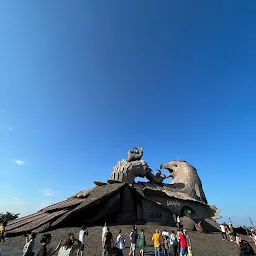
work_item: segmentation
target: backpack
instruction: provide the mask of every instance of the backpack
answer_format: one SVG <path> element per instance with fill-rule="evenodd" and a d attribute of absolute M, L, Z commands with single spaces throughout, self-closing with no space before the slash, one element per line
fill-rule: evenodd
<path fill-rule="evenodd" d="M 63 246 L 59 249 L 58 256 L 72 256 L 72 247 L 67 249 Z"/>

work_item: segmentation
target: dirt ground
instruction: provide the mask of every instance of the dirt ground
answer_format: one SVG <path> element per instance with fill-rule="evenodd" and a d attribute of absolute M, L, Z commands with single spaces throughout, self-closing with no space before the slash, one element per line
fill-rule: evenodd
<path fill-rule="evenodd" d="M 193 256 L 233 256 L 237 255 L 238 247 L 235 242 L 223 241 L 220 233 L 204 234 L 195 231 L 188 232 L 192 243 Z M 102 227 L 92 227 L 88 229 L 89 234 L 86 241 L 86 246 L 85 251 L 88 256 L 101 256 L 101 243 Z M 143 228 L 145 230 L 146 242 L 148 246 L 148 256 L 153 254 L 149 253 L 153 251 L 153 246 L 151 238 L 154 233 L 156 229 L 162 231 L 165 229 L 170 232 L 171 230 L 175 230 L 177 229 L 167 226 L 157 226 L 148 224 L 142 226 L 138 225 L 137 228 L 139 232 Z M 75 234 L 77 238 L 80 228 L 64 228 L 62 229 L 58 229 L 48 233 L 50 233 L 53 235 L 52 242 L 49 246 L 55 248 L 60 240 L 66 237 L 67 233 L 71 232 Z M 128 240 L 129 236 L 132 226 L 111 226 L 110 230 L 112 233 L 114 238 L 116 238 L 120 229 L 121 229 L 126 238 L 127 247 L 124 252 L 124 256 L 128 256 L 129 249 L 128 251 L 129 244 Z M 6 246 L 13 249 L 16 248 L 21 251 L 24 245 L 25 241 L 24 236 L 20 236 L 16 237 L 10 238 L 6 241 Z M 36 241 L 36 249 L 39 245 L 39 241 L 42 234 L 38 234 Z M 3 254 L 5 256 L 9 255 L 7 254 Z M 247 239 L 245 236 L 243 239 Z M 13 256 L 17 256 L 14 253 Z"/>

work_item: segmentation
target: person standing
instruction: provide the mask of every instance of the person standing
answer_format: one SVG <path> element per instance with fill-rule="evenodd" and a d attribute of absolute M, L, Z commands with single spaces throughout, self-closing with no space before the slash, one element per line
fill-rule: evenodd
<path fill-rule="evenodd" d="M 199 230 L 201 233 L 205 233 L 205 231 L 203 225 L 201 221 L 199 221 L 198 224 Z"/>
<path fill-rule="evenodd" d="M 240 245 L 241 241 L 241 237 L 237 232 L 236 235 L 236 244 L 239 245 Z"/>
<path fill-rule="evenodd" d="M 103 239 L 103 245 L 102 256 L 108 256 L 112 255 L 109 253 L 111 253 L 111 249 L 113 246 L 113 237 L 111 231 L 110 233 L 108 226 L 107 229 L 107 233 L 105 233 L 105 235 Z"/>
<path fill-rule="evenodd" d="M 81 245 L 81 241 L 80 241 L 73 236 L 71 235 L 65 239 L 63 244 L 60 248 L 58 254 L 58 256 L 69 256 L 73 255 L 73 253 L 76 249 L 74 243 L 75 242 L 77 242 L 77 246 L 80 247 Z"/>
<path fill-rule="evenodd" d="M 187 255 L 188 255 L 188 247 L 187 238 L 185 232 L 185 230 L 184 230 L 182 231 L 181 232 L 181 233 L 179 237 L 180 243 L 180 255 L 184 256 Z"/>
<path fill-rule="evenodd" d="M 3 243 L 5 243 L 5 228 L 7 225 L 7 221 L 4 221 L 0 227 L 0 243 L 3 239 Z"/>
<path fill-rule="evenodd" d="M 170 240 L 168 236 L 166 235 L 165 235 L 162 237 L 163 243 L 164 256 L 169 256 L 170 246 Z"/>
<path fill-rule="evenodd" d="M 181 221 L 180 220 L 180 216 L 178 214 L 176 222 L 178 223 L 176 223 L 179 230 L 180 227 L 180 223 Z"/>
<path fill-rule="evenodd" d="M 102 243 L 103 245 L 103 240 L 105 236 L 105 235 L 108 231 L 107 230 L 107 224 L 105 223 L 102 229 Z"/>
<path fill-rule="evenodd" d="M 188 254 L 189 256 L 192 255 L 192 247 L 190 237 L 188 235 L 186 230 L 184 228 L 183 233 L 185 234 L 186 238 L 187 246 L 188 250 Z"/>
<path fill-rule="evenodd" d="M 155 256 L 160 256 L 160 244 L 161 246 L 160 238 L 161 238 L 160 234 L 158 230 L 157 229 L 155 233 L 152 237 L 152 240 L 154 244 L 155 254 Z"/>
<path fill-rule="evenodd" d="M 144 252 L 146 251 L 146 243 L 145 238 L 144 231 L 142 228 L 141 233 L 139 237 L 139 247 L 141 256 L 144 256 Z"/>
<path fill-rule="evenodd" d="M 80 247 L 77 252 L 77 256 L 83 256 L 84 254 L 85 244 L 86 240 L 86 236 L 88 236 L 88 232 L 86 227 L 83 224 L 82 228 L 79 233 L 79 240 L 81 243 Z"/>
<path fill-rule="evenodd" d="M 234 228 L 231 222 L 229 224 L 230 235 L 229 233 L 230 239 L 230 241 L 234 241 L 233 240 L 235 236 L 234 235 Z"/>
<path fill-rule="evenodd" d="M 51 243 L 51 239 L 52 235 L 48 233 L 49 234 L 44 234 L 41 239 L 40 241 L 41 245 L 38 250 L 36 254 L 34 255 L 37 256 L 51 256 L 55 254 L 55 253 L 60 247 L 62 241 L 61 239 L 57 247 L 52 253 L 48 253 L 47 249 L 47 245 Z"/>
<path fill-rule="evenodd" d="M 123 235 L 121 230 L 120 229 L 119 234 L 117 237 L 117 242 L 116 240 L 117 244 L 117 246 L 123 253 L 123 251 L 125 248 L 125 239 L 124 235 Z"/>
<path fill-rule="evenodd" d="M 132 229 L 132 232 L 130 234 L 130 239 L 131 243 L 130 247 L 130 251 L 129 255 L 135 256 L 136 248 L 137 240 L 138 238 L 137 229 Z"/>
<path fill-rule="evenodd" d="M 178 255 L 178 240 L 176 235 L 175 234 L 174 230 L 172 230 L 170 236 L 170 256 L 174 256 Z"/>
<path fill-rule="evenodd" d="M 178 228 L 176 236 L 178 241 L 177 251 L 177 255 L 180 255 L 180 234 L 182 233 L 180 228 L 179 230 Z"/>
<path fill-rule="evenodd" d="M 232 238 L 230 229 L 228 225 L 226 227 L 226 234 L 228 235 L 229 239 L 229 241 L 233 242 L 231 241 L 233 241 Z"/>
<path fill-rule="evenodd" d="M 162 237 L 166 236 L 169 237 L 170 236 L 168 231 L 164 230 L 162 233 Z"/>
<path fill-rule="evenodd" d="M 225 228 L 224 224 L 221 224 L 220 227 L 222 235 L 222 240 L 227 240 L 226 228 Z"/>
<path fill-rule="evenodd" d="M 33 250 L 35 243 L 36 234 L 35 233 L 31 233 L 29 236 L 29 240 L 24 247 L 23 252 L 23 256 L 32 256 L 34 255 Z"/>

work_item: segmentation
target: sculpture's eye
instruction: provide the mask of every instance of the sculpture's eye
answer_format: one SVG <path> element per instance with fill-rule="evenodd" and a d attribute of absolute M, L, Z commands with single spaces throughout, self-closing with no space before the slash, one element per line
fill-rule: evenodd
<path fill-rule="evenodd" d="M 174 163 L 173 167 L 177 167 L 176 163 L 175 165 Z"/>

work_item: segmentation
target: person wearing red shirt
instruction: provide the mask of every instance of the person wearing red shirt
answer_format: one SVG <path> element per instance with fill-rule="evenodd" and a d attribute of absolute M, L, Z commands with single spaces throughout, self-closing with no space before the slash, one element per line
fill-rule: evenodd
<path fill-rule="evenodd" d="M 190 242 L 187 236 L 186 231 L 187 230 L 182 230 L 180 236 L 179 235 L 180 248 L 180 252 L 182 256 L 184 256 L 188 255 L 188 246 L 190 246 Z"/>

